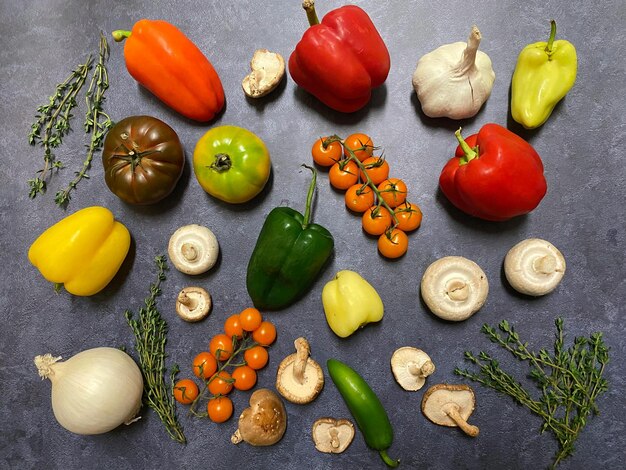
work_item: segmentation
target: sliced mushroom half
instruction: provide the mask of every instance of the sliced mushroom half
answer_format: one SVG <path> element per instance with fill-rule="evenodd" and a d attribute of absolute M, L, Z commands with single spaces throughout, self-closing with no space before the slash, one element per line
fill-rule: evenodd
<path fill-rule="evenodd" d="M 195 275 L 204 273 L 213 267 L 217 261 L 219 253 L 219 245 L 216 237 L 212 231 L 206 227 L 195 224 L 179 227 L 170 238 L 168 246 L 168 254 L 171 261 L 178 270 L 186 274 Z"/>
<path fill-rule="evenodd" d="M 296 353 L 287 356 L 280 364 L 277 372 L 276 387 L 279 392 L 284 398 L 293 403 L 300 404 L 305 404 L 314 400 L 318 395 L 322 389 L 324 384 L 324 374 L 322 369 L 319 364 L 310 357 L 310 347 L 308 342 L 305 338 L 301 337 L 295 340 L 294 345 L 296 349 Z"/>
<path fill-rule="evenodd" d="M 536 238 L 531 238 L 520 242 L 510 249 L 505 258 L 504 263 L 505 276 L 512 287 L 518 292 L 532 296 L 540 296 L 552 292 L 560 283 L 564 275 L 566 267 L 565 259 L 560 251 L 548 241 Z"/>
<path fill-rule="evenodd" d="M 253 446 L 268 446 L 277 443 L 283 436 L 285 432 L 287 423 L 287 415 L 282 401 L 278 395 L 269 389 L 262 388 L 253 392 L 249 400 L 250 406 L 243 411 L 239 417 L 238 428 L 232 436 L 231 441 L 234 445 L 244 441 Z"/>
<path fill-rule="evenodd" d="M 407 391 L 416 391 L 422 388 L 427 377 L 435 372 L 435 366 L 428 354 L 417 348 L 406 346 L 398 349 L 394 352 L 391 358 L 391 366 L 394 377 L 400 386 Z"/>
<path fill-rule="evenodd" d="M 263 97 L 275 89 L 282 79 L 285 73 L 285 62 L 282 56 L 278 53 L 272 52 L 267 49 L 258 49 L 255 52 L 250 63 L 251 72 L 242 80 L 242 87 L 245 93 L 248 97 L 255 98 Z"/>
<path fill-rule="evenodd" d="M 321 452 L 328 453 L 340 453 L 346 450 L 353 440 L 355 433 L 354 425 L 351 421 L 344 419 L 336 419 L 329 417 L 319 418 L 313 425 L 312 430 L 312 436 L 316 449 Z"/>
<path fill-rule="evenodd" d="M 485 303 L 489 288 L 486 275 L 476 263 L 466 258 L 458 256 L 448 256 L 440 259 L 431 264 L 426 270 L 421 281 L 421 291 L 422 297 L 427 306 L 434 314 L 443 319 L 451 321 L 461 321 L 468 318 L 478 311 Z"/>
<path fill-rule="evenodd" d="M 451 427 L 459 427 L 466 434 L 471 437 L 476 437 L 479 433 L 479 428 L 466 422 L 475 408 L 475 399 L 473 390 L 467 385 L 438 384 L 431 387 L 424 394 L 421 405 L 423 414 L 432 422 L 439 425 Z"/>
<path fill-rule="evenodd" d="M 210 294 L 203 288 L 193 286 L 195 287 L 186 287 L 179 292 L 176 303 L 176 310 L 179 316 L 184 320 L 190 322 L 196 322 L 205 318 L 209 313 L 212 304 Z"/>

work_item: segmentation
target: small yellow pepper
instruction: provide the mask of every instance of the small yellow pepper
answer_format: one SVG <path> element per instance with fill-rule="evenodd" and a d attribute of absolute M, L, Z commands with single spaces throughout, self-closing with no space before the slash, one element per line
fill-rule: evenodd
<path fill-rule="evenodd" d="M 575 47 L 568 40 L 554 40 L 556 35 L 556 22 L 552 19 L 550 36 L 548 42 L 538 42 L 528 45 L 520 52 L 512 79 L 511 88 L 511 113 L 514 120 L 528 129 L 537 128 L 546 122 L 558 102 L 565 96 L 575 83 L 577 71 L 577 56 Z"/>
<path fill-rule="evenodd" d="M 30 262 L 37 267 L 45 279 L 58 285 L 63 284 L 67 291 L 78 296 L 90 296 L 100 291 L 108 284 L 118 271 L 128 252 L 130 245 L 130 234 L 126 227 L 115 220 L 112 212 L 103 207 L 94 206 L 77 211 L 47 229 L 34 242 L 27 253 Z"/>
<path fill-rule="evenodd" d="M 375 289 L 362 277 L 358 273 L 347 270 L 342 270 L 337 273 L 334 279 L 328 282 L 324 287 L 322 293 L 322 302 L 328 324 L 334 333 L 343 338 L 347 337 L 360 328 L 371 322 L 378 322 L 383 318 L 384 312 L 383 302 Z"/>

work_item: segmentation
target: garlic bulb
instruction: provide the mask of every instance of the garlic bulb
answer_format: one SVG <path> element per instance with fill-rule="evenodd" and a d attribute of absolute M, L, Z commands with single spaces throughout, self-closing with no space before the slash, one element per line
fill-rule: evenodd
<path fill-rule="evenodd" d="M 477 27 L 473 26 L 467 43 L 459 42 L 444 45 L 423 56 L 418 62 L 412 78 L 412 82 L 422 107 L 423 113 L 430 117 L 447 117 L 453 119 L 463 119 L 475 116 L 490 95 L 495 76 L 489 56 L 478 49 L 481 38 L 481 34 Z"/>
<path fill-rule="evenodd" d="M 51 398 L 54 415 L 61 426 L 76 434 L 90 435 L 105 433 L 124 423 L 128 424 L 133 421 L 140 408 L 143 391 L 143 378 L 140 370 L 132 358 L 118 348 L 100 347 L 82 351 L 64 362 L 59 362 L 62 357 L 54 357 L 50 354 L 36 356 L 34 361 L 42 378 L 48 378 L 52 384 Z"/>

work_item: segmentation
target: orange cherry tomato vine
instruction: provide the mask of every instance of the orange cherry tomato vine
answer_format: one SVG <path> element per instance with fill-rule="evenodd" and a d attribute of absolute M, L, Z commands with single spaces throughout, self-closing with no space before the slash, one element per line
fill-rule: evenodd
<path fill-rule="evenodd" d="M 355 133 L 344 139 L 336 135 L 318 138 L 312 146 L 312 156 L 315 164 L 329 169 L 329 181 L 332 187 L 340 191 L 345 191 L 344 199 L 346 207 L 352 212 L 362 214 L 362 228 L 367 234 L 378 237 L 377 247 L 381 255 L 390 259 L 402 257 L 408 251 L 408 239 L 406 232 L 414 231 L 421 225 L 422 213 L 419 206 L 407 200 L 408 187 L 401 178 L 390 177 L 390 166 L 384 156 L 374 156 L 377 149 L 368 135 L 361 133 Z"/>
<path fill-rule="evenodd" d="M 207 417 L 212 421 L 218 423 L 225 422 L 232 416 L 234 408 L 230 393 L 234 390 L 251 390 L 257 383 L 257 371 L 267 364 L 269 357 L 267 349 L 276 339 L 276 328 L 272 323 L 262 318 L 262 314 L 256 308 L 246 308 L 241 313 L 229 316 L 224 323 L 224 331 L 214 335 L 209 342 L 209 351 L 202 351 L 195 356 L 192 362 L 192 369 L 194 376 L 202 381 L 203 385 L 199 388 L 196 382 L 188 378 L 179 379 L 173 386 L 173 395 L 175 400 L 184 405 L 189 405 L 189 413 L 198 417 Z"/>

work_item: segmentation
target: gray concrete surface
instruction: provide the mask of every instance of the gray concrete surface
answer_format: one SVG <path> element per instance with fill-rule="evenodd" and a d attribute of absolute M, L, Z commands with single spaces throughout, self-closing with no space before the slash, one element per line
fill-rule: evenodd
<path fill-rule="evenodd" d="M 48 352 L 66 357 L 96 346 L 132 347 L 133 341 L 123 313 L 140 308 L 154 274 L 153 257 L 165 253 L 169 236 L 179 225 L 197 223 L 209 226 L 221 241 L 221 263 L 207 275 L 192 279 L 171 269 L 158 305 L 170 326 L 167 348 L 170 363 L 177 362 L 188 376 L 193 355 L 204 350 L 227 316 L 251 305 L 245 289 L 245 267 L 265 215 L 278 204 L 302 209 L 310 175 L 299 166 L 310 161 L 309 147 L 319 135 L 365 131 L 384 149 L 393 174 L 407 180 L 411 200 L 423 207 L 424 225 L 410 237 L 410 252 L 394 263 L 377 255 L 375 241 L 362 234 L 359 218 L 345 210 L 341 195 L 329 187 L 327 175 L 320 171 L 314 221 L 326 226 L 336 237 L 335 255 L 309 294 L 289 309 L 265 315 L 278 326 L 278 339 L 270 351 L 270 364 L 259 375 L 259 386 L 273 387 L 277 365 L 292 350 L 295 337 L 304 336 L 310 341 L 313 357 L 322 364 L 334 356 L 359 370 L 384 402 L 396 433 L 389 454 L 402 460 L 401 468 L 523 469 L 548 467 L 557 444 L 549 434 L 539 435 L 540 420 L 505 397 L 476 385 L 477 407 L 472 421 L 481 428 L 480 436 L 472 440 L 451 429 L 434 426 L 419 411 L 422 392 L 408 393 L 398 388 L 389 369 L 389 357 L 398 346 L 413 345 L 429 351 L 438 368 L 428 383 L 461 382 L 452 371 L 463 364 L 463 350 L 496 350 L 479 332 L 481 325 L 508 319 L 534 347 L 551 347 L 554 318 L 563 315 L 568 339 L 601 330 L 613 351 L 607 373 L 611 389 L 597 401 L 602 413 L 590 419 L 573 456 L 562 464 L 562 469 L 621 468 L 626 448 L 624 437 L 625 267 L 624 71 L 626 4 L 619 0 L 595 3 L 527 1 L 355 2 L 368 11 L 391 51 L 392 67 L 387 83 L 375 92 L 369 107 L 350 116 L 326 109 L 288 78 L 275 93 L 259 101 L 246 100 L 239 86 L 254 50 L 265 46 L 288 57 L 308 24 L 298 1 L 181 2 L 45 0 L 0 1 L 0 168 L 1 208 L 0 265 L 3 273 L 0 319 L 0 468 L 34 469 L 313 468 L 384 468 L 376 452 L 367 448 L 360 432 L 344 455 L 326 455 L 315 451 L 310 435 L 311 424 L 321 416 L 350 417 L 330 378 L 318 400 L 307 406 L 288 404 L 288 432 L 274 447 L 257 448 L 229 443 L 237 420 L 219 425 L 178 412 L 188 439 L 186 447 L 169 440 L 155 414 L 145 408 L 142 421 L 100 436 L 74 436 L 57 425 L 50 406 L 50 383 L 39 379 L 32 361 L 35 355 Z M 105 106 L 113 120 L 144 113 L 163 119 L 177 131 L 185 147 L 188 163 L 175 193 L 160 205 L 142 208 L 127 206 L 106 189 L 98 154 L 91 170 L 91 180 L 81 183 L 66 212 L 54 207 L 53 196 L 83 159 L 85 139 L 78 110 L 73 132 L 59 152 L 69 166 L 53 178 L 47 195 L 30 201 L 26 182 L 41 165 L 41 150 L 29 146 L 26 138 L 36 110 L 76 64 L 97 49 L 98 32 L 129 28 L 141 18 L 166 19 L 182 29 L 212 61 L 224 84 L 227 100 L 225 112 L 209 125 L 194 124 L 172 112 L 134 82 L 125 69 L 121 45 L 111 42 L 110 85 Z M 411 88 L 411 75 L 418 57 L 444 43 L 465 40 L 474 22 L 483 32 L 482 50 L 490 55 L 497 77 L 491 98 L 476 117 L 460 123 L 468 136 L 489 121 L 507 125 L 530 141 L 543 158 L 548 185 L 547 196 L 532 214 L 504 223 L 488 223 L 467 217 L 451 207 L 437 189 L 437 175 L 454 150 L 456 122 L 426 119 Z M 88 299 L 55 292 L 26 258 L 27 249 L 39 233 L 68 213 L 93 205 L 107 206 L 133 233 L 131 252 L 117 277 L 104 291 Z M 269 146 L 273 163 L 272 180 L 261 196 L 242 206 L 224 205 L 205 194 L 195 180 L 190 164 L 195 143 L 208 128 L 222 124 L 238 124 L 258 134 Z M 572 41 L 579 51 L 578 82 L 543 127 L 526 133 L 510 121 L 508 106 L 510 80 L 518 53 L 527 43 L 546 39 L 551 17 L 557 20 L 560 37 Z M 482 265 L 492 286 L 486 306 L 470 320 L 455 325 L 439 321 L 427 311 L 418 294 L 420 276 L 432 261 L 446 255 L 464 255 Z M 356 270 L 378 288 L 387 310 L 383 321 L 345 339 L 337 338 L 326 325 L 321 304 L 321 288 L 340 269 Z M 514 294 L 502 275 L 502 261 L 509 248 L 527 236 L 545 238 L 561 249 L 569 265 L 561 286 L 550 295 L 535 299 Z M 190 284 L 200 284 L 211 292 L 215 303 L 210 317 L 197 325 L 180 322 L 173 309 L 176 292 Z M 246 407 L 249 391 L 233 394 L 236 415 Z M 344 2 L 318 1 L 320 15 Z M 523 374 L 513 359 L 499 354 L 502 363 Z"/>

